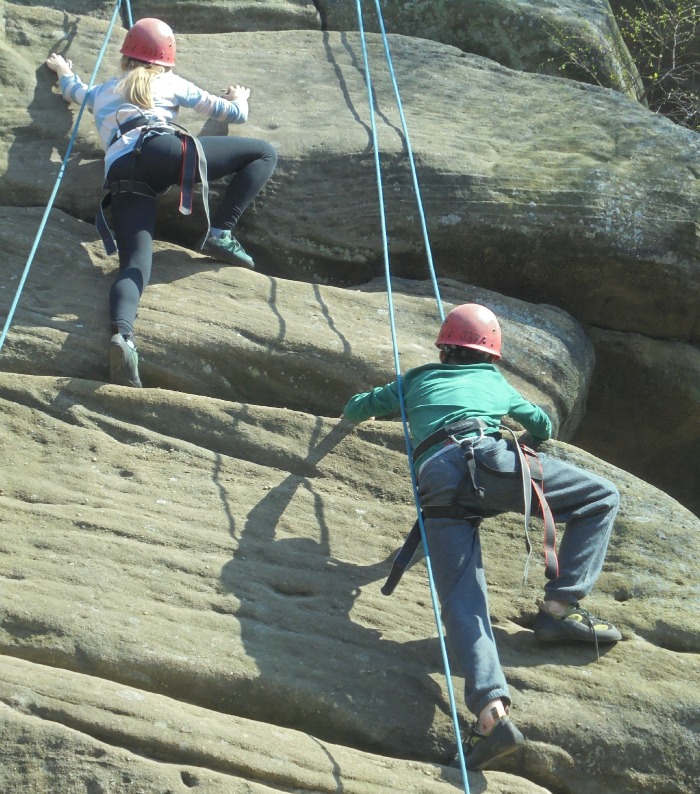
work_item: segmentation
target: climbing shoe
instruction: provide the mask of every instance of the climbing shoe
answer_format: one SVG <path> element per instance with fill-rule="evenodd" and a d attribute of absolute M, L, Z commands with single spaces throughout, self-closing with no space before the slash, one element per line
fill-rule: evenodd
<path fill-rule="evenodd" d="M 120 333 L 116 333 L 111 337 L 109 349 L 110 381 L 116 384 L 138 388 L 142 388 L 138 370 L 138 353 L 132 339 L 127 339 Z"/>
<path fill-rule="evenodd" d="M 489 735 L 480 734 L 477 730 L 477 722 L 472 726 L 469 736 L 464 740 L 463 747 L 466 767 L 470 771 L 481 771 L 495 759 L 514 753 L 524 742 L 523 735 L 508 717 L 504 716 L 497 720 Z M 459 757 L 452 762 L 452 766 L 459 766 Z"/>
<path fill-rule="evenodd" d="M 592 615 L 575 602 L 560 616 L 555 616 L 541 607 L 534 623 L 534 635 L 539 641 L 546 642 L 580 641 L 585 642 L 616 642 L 622 639 L 622 635 L 616 627 L 607 621 Z"/>
<path fill-rule="evenodd" d="M 203 251 L 215 259 L 231 264 L 247 267 L 251 269 L 255 267 L 253 259 L 248 255 L 236 238 L 232 236 L 230 230 L 224 230 L 220 236 L 208 235 L 203 244 Z"/>

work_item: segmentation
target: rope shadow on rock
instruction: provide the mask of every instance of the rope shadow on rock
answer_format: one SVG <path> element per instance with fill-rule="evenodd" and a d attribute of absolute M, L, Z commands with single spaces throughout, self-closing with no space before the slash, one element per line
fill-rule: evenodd
<path fill-rule="evenodd" d="M 337 78 L 339 88 L 346 104 L 354 120 L 367 130 L 368 142 L 364 153 L 372 153 L 374 148 L 371 125 L 363 121 L 361 115 L 355 107 L 348 88 L 347 82 L 342 72 L 340 65 L 335 57 L 328 32 L 324 32 L 323 41 L 327 59 L 331 65 Z M 351 46 L 345 33 L 339 34 L 342 45 L 349 55 L 352 64 L 365 80 L 365 73 L 363 59 L 359 59 Z M 406 142 L 402 131 L 378 108 L 376 93 L 373 89 L 373 107 L 374 111 L 388 128 L 394 129 L 402 143 L 402 148 L 406 149 Z"/>

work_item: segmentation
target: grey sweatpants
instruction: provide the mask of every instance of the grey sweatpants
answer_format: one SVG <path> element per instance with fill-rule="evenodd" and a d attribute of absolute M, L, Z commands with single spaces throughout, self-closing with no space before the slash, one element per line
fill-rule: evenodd
<path fill-rule="evenodd" d="M 479 533 L 470 522 L 451 519 L 426 519 L 425 528 L 437 594 L 440 601 L 447 646 L 454 672 L 465 678 L 465 701 L 470 711 L 478 715 L 488 702 L 501 697 L 510 704 L 510 695 L 501 667 L 489 616 L 486 580 L 483 568 Z M 575 603 L 589 593 L 601 571 L 619 502 L 619 494 L 616 486 L 606 479 L 538 452 L 543 474 L 545 493 L 555 521 L 565 523 L 566 528 L 559 546 L 559 575 L 545 584 L 545 598 Z M 523 492 L 517 451 L 505 441 L 487 436 L 479 440 L 463 442 L 432 458 L 419 470 L 418 489 L 422 506 L 449 505 L 457 495 L 459 503 L 478 513 L 523 512 Z M 476 464 L 477 485 L 485 490 L 483 498 L 478 498 L 468 476 L 463 444 L 471 446 Z"/>

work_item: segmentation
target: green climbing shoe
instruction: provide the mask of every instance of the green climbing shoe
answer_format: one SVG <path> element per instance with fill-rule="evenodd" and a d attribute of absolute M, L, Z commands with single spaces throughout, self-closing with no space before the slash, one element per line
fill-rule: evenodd
<path fill-rule="evenodd" d="M 116 384 L 138 388 L 142 388 L 138 370 L 138 353 L 132 339 L 127 339 L 120 333 L 116 333 L 111 337 L 109 349 L 110 381 Z"/>
<path fill-rule="evenodd" d="M 203 251 L 212 257 L 220 261 L 235 265 L 244 266 L 254 270 L 254 260 L 248 255 L 236 238 L 232 236 L 230 230 L 224 230 L 219 237 L 209 234 L 206 239 L 203 246 Z"/>

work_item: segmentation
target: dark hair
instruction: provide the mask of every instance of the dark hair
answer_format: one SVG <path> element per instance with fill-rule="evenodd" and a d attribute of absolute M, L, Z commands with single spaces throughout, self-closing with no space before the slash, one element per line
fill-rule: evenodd
<path fill-rule="evenodd" d="M 484 351 L 471 348 L 452 345 L 442 345 L 441 348 L 445 354 L 443 363 L 448 364 L 462 364 L 491 363 L 494 359 L 493 355 Z"/>

